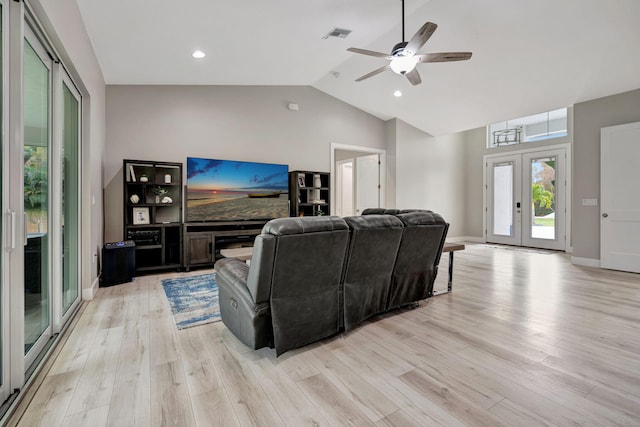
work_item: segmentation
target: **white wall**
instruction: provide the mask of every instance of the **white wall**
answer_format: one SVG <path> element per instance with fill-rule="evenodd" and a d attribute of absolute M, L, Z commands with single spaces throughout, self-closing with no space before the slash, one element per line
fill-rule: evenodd
<path fill-rule="evenodd" d="M 187 156 L 289 164 L 289 170 L 330 171 L 331 143 L 361 146 L 380 149 L 385 149 L 384 122 L 335 98 L 306 86 L 108 86 L 106 110 L 106 146 L 104 160 L 105 192 L 105 239 L 109 241 L 122 240 L 122 160 L 127 158 L 186 163 Z M 287 105 L 293 102 L 299 104 L 299 111 L 288 110 Z"/>
<path fill-rule="evenodd" d="M 34 0 L 29 3 L 52 40 L 63 62 L 83 95 L 82 164 L 82 195 L 81 199 L 82 215 L 82 281 L 83 295 L 90 297 L 92 286 L 97 283 L 97 258 L 93 255 L 98 253 L 103 244 L 102 169 L 102 159 L 105 141 L 105 82 L 75 0 Z"/>

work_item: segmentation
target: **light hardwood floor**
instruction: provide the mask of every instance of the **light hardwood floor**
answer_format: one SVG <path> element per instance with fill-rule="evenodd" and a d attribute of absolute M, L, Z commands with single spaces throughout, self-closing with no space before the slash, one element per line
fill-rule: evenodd
<path fill-rule="evenodd" d="M 303 426 L 374 426 L 483 425 L 487 426 L 566 425 L 595 426 L 640 425 L 640 275 L 573 266 L 565 254 L 489 248 L 484 245 L 467 244 L 467 250 L 456 253 L 454 292 L 421 302 L 417 309 L 400 310 L 371 320 L 354 331 L 276 357 L 273 349 L 250 350 L 234 338 L 221 322 L 177 331 L 159 281 L 177 274 L 140 277 L 133 283 L 100 289 L 97 298 L 89 303 L 21 420 L 19 426 Z M 446 287 L 446 255 L 436 286 Z"/>

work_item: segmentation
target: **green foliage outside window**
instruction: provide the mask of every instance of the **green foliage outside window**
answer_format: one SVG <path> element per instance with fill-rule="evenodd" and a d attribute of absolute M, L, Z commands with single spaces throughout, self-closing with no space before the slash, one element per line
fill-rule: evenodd
<path fill-rule="evenodd" d="M 47 200 L 48 185 L 47 166 L 47 151 L 45 147 L 29 146 L 25 146 L 24 153 L 24 198 L 25 208 L 37 208 L 42 206 L 46 206 Z"/>

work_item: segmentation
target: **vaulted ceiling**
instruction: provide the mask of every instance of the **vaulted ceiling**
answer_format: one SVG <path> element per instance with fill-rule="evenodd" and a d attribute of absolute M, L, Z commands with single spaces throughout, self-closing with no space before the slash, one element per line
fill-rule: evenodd
<path fill-rule="evenodd" d="M 486 125 L 493 122 L 568 106 L 578 102 L 640 88 L 640 0 L 405 0 L 407 40 L 427 21 L 435 22 L 439 27 L 420 52 L 472 51 L 472 59 L 462 62 L 417 64 L 423 83 L 414 87 L 403 77 L 389 70 L 362 82 L 354 82 L 356 78 L 385 64 L 385 60 L 347 52 L 347 47 L 358 47 L 387 53 L 402 37 L 401 0 L 180 0 L 77 0 L 107 84 L 190 85 L 309 85 L 385 120 L 396 117 L 432 135 L 441 135 Z M 322 38 L 336 27 L 352 30 L 347 38 Z M 190 55 L 196 48 L 206 53 L 205 59 L 197 60 Z M 402 91 L 403 97 L 393 97 L 394 90 Z"/>

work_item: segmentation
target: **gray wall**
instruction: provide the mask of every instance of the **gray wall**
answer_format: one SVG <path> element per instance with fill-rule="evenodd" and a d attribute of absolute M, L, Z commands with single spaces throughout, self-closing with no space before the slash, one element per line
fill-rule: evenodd
<path fill-rule="evenodd" d="M 385 131 L 385 139 L 387 143 L 386 152 L 387 167 L 386 184 L 386 208 L 396 208 L 396 164 L 397 160 L 396 151 L 396 143 L 397 135 L 396 137 L 397 119 L 392 119 L 385 122 L 384 133 Z"/>
<path fill-rule="evenodd" d="M 573 256 L 583 258 L 600 259 L 600 227 L 599 206 L 581 206 L 582 198 L 597 198 L 600 202 L 600 128 L 605 127 L 636 122 L 640 121 L 640 89 L 636 90 L 576 104 L 574 108 L 573 180 L 573 205 L 572 224 Z"/>
<path fill-rule="evenodd" d="M 464 156 L 457 166 L 459 173 L 464 174 L 465 183 L 464 187 L 465 201 L 464 209 L 465 213 L 465 219 L 464 236 L 478 238 L 482 238 L 484 225 L 483 218 L 483 208 L 484 204 L 483 195 L 483 156 L 486 150 L 486 128 L 484 127 L 463 132 L 464 144 Z"/>
<path fill-rule="evenodd" d="M 459 133 L 438 137 L 434 137 L 400 120 L 395 120 L 396 192 L 396 207 L 401 209 L 410 208 L 418 208 L 429 209 L 441 214 L 450 224 L 448 237 L 458 237 L 466 235 L 465 224 L 466 206 L 465 195 L 466 173 L 460 166 L 465 154 L 465 133 Z"/>
<path fill-rule="evenodd" d="M 313 88 L 300 86 L 107 86 L 106 103 L 106 146 L 104 158 L 105 200 L 105 240 L 110 241 L 122 239 L 122 160 L 127 158 L 160 161 L 186 162 L 187 156 L 289 164 L 289 170 L 330 171 L 330 144 L 334 143 L 384 149 L 386 144 L 383 121 Z M 287 105 L 292 102 L 299 103 L 299 111 L 288 110 Z"/>

